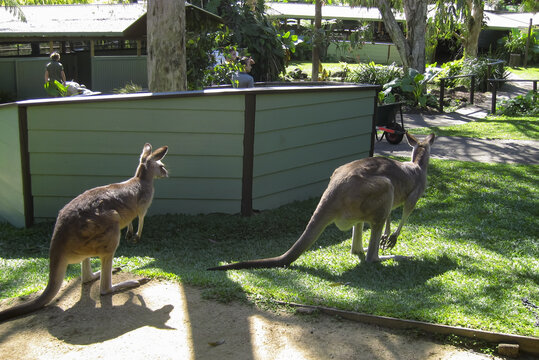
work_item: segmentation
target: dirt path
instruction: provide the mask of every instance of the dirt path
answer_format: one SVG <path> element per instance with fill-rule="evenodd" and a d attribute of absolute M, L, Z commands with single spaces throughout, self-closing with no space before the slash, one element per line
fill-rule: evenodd
<path fill-rule="evenodd" d="M 223 304 L 202 299 L 200 290 L 173 282 L 154 280 L 134 290 L 100 298 L 97 283 L 81 286 L 79 279 L 65 284 L 59 296 L 50 306 L 30 315 L 0 324 L 0 353 L 2 359 L 149 359 L 258 359 L 436 359 L 443 360 L 468 359 L 492 359 L 493 357 L 435 343 L 421 335 L 405 333 L 321 315 L 297 315 L 262 311 L 253 306 L 236 303 Z M 130 274 L 114 275 L 114 283 L 134 276 Z M 0 304 L 1 310 L 21 300 L 11 299 Z"/>

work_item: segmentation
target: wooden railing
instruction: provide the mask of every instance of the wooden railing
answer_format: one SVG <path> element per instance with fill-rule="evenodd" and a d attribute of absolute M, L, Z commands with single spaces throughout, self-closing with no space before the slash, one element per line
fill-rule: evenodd
<path fill-rule="evenodd" d="M 506 82 L 532 82 L 533 84 L 533 91 L 537 91 L 537 83 L 539 80 L 535 79 L 536 80 L 516 79 L 490 79 L 489 77 L 488 82 L 492 88 L 491 112 L 491 114 L 495 114 L 496 112 L 496 100 L 497 94 L 498 84 L 503 84 Z"/>
<path fill-rule="evenodd" d="M 445 77 L 440 79 L 440 89 L 439 110 L 441 112 L 443 112 L 443 103 L 445 92 L 445 81 L 448 80 L 459 78 L 471 77 L 470 94 L 470 103 L 473 104 L 474 102 L 475 83 L 476 75 L 472 74 L 468 74 L 470 75 L 462 75 L 449 77 Z"/>

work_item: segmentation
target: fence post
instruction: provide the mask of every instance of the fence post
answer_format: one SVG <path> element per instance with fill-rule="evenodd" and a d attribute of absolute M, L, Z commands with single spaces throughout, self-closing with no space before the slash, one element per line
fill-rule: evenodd
<path fill-rule="evenodd" d="M 445 78 L 441 78 L 440 81 L 440 92 L 439 107 L 439 111 L 443 113 L 443 108 L 444 92 L 445 82 Z"/>
<path fill-rule="evenodd" d="M 471 79 L 470 98 L 470 104 L 474 104 L 474 100 L 475 82 L 475 75 L 471 75 Z"/>
<path fill-rule="evenodd" d="M 486 82 L 492 86 L 492 91 L 491 110 L 491 114 L 495 114 L 496 112 L 496 96 L 497 88 L 496 83 L 497 82 L 488 80 L 490 81 Z"/>
<path fill-rule="evenodd" d="M 491 71 L 492 66 L 491 64 L 487 64 L 486 84 L 486 90 L 489 91 L 492 85 L 489 80 L 490 78 L 491 80 L 491 75 L 492 69 Z"/>

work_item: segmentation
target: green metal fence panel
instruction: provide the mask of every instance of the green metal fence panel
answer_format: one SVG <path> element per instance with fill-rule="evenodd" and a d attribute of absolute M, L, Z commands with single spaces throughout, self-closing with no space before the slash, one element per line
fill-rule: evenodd
<path fill-rule="evenodd" d="M 148 87 L 146 56 L 97 56 L 92 58 L 92 90 L 110 94 L 115 89 L 121 88 L 130 83 L 136 84 L 144 88 Z"/>
<path fill-rule="evenodd" d="M 15 66 L 15 59 L 11 58 L 4 59 L 0 59 L 0 92 L 10 96 L 16 97 L 17 92 L 17 88 Z"/>
<path fill-rule="evenodd" d="M 25 226 L 25 208 L 24 203 L 22 163 L 20 153 L 20 143 L 18 107 L 14 105 L 5 105 L 0 108 L 0 212 L 0 221 L 7 221 L 16 226 L 21 227 Z"/>
<path fill-rule="evenodd" d="M 340 60 L 368 63 L 372 61 L 377 64 L 381 64 L 388 65 L 394 63 L 398 65 L 402 65 L 402 61 L 395 45 L 388 43 L 365 43 L 358 49 L 354 49 L 350 50 L 347 46 L 347 43 L 339 43 L 337 44 L 331 44 L 328 48 L 328 55 L 336 57 Z"/>

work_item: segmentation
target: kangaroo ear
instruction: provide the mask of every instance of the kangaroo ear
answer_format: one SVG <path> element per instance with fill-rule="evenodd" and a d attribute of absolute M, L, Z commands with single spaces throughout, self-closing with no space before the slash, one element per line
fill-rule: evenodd
<path fill-rule="evenodd" d="M 144 162 L 151 154 L 152 152 L 152 148 L 151 144 L 147 143 L 146 143 L 143 148 L 140 159 L 140 162 Z"/>
<path fill-rule="evenodd" d="M 425 140 L 425 142 L 428 142 L 430 146 L 431 145 L 433 144 L 435 138 L 435 134 L 434 133 L 430 133 L 432 134 L 429 134 Z"/>
<path fill-rule="evenodd" d="M 413 147 L 417 146 L 418 142 L 418 140 L 413 136 L 406 131 L 405 136 L 406 134 L 407 141 L 410 146 Z"/>
<path fill-rule="evenodd" d="M 156 160 L 160 160 L 167 154 L 168 150 L 168 146 L 164 146 L 155 150 L 152 154 L 152 158 Z"/>

